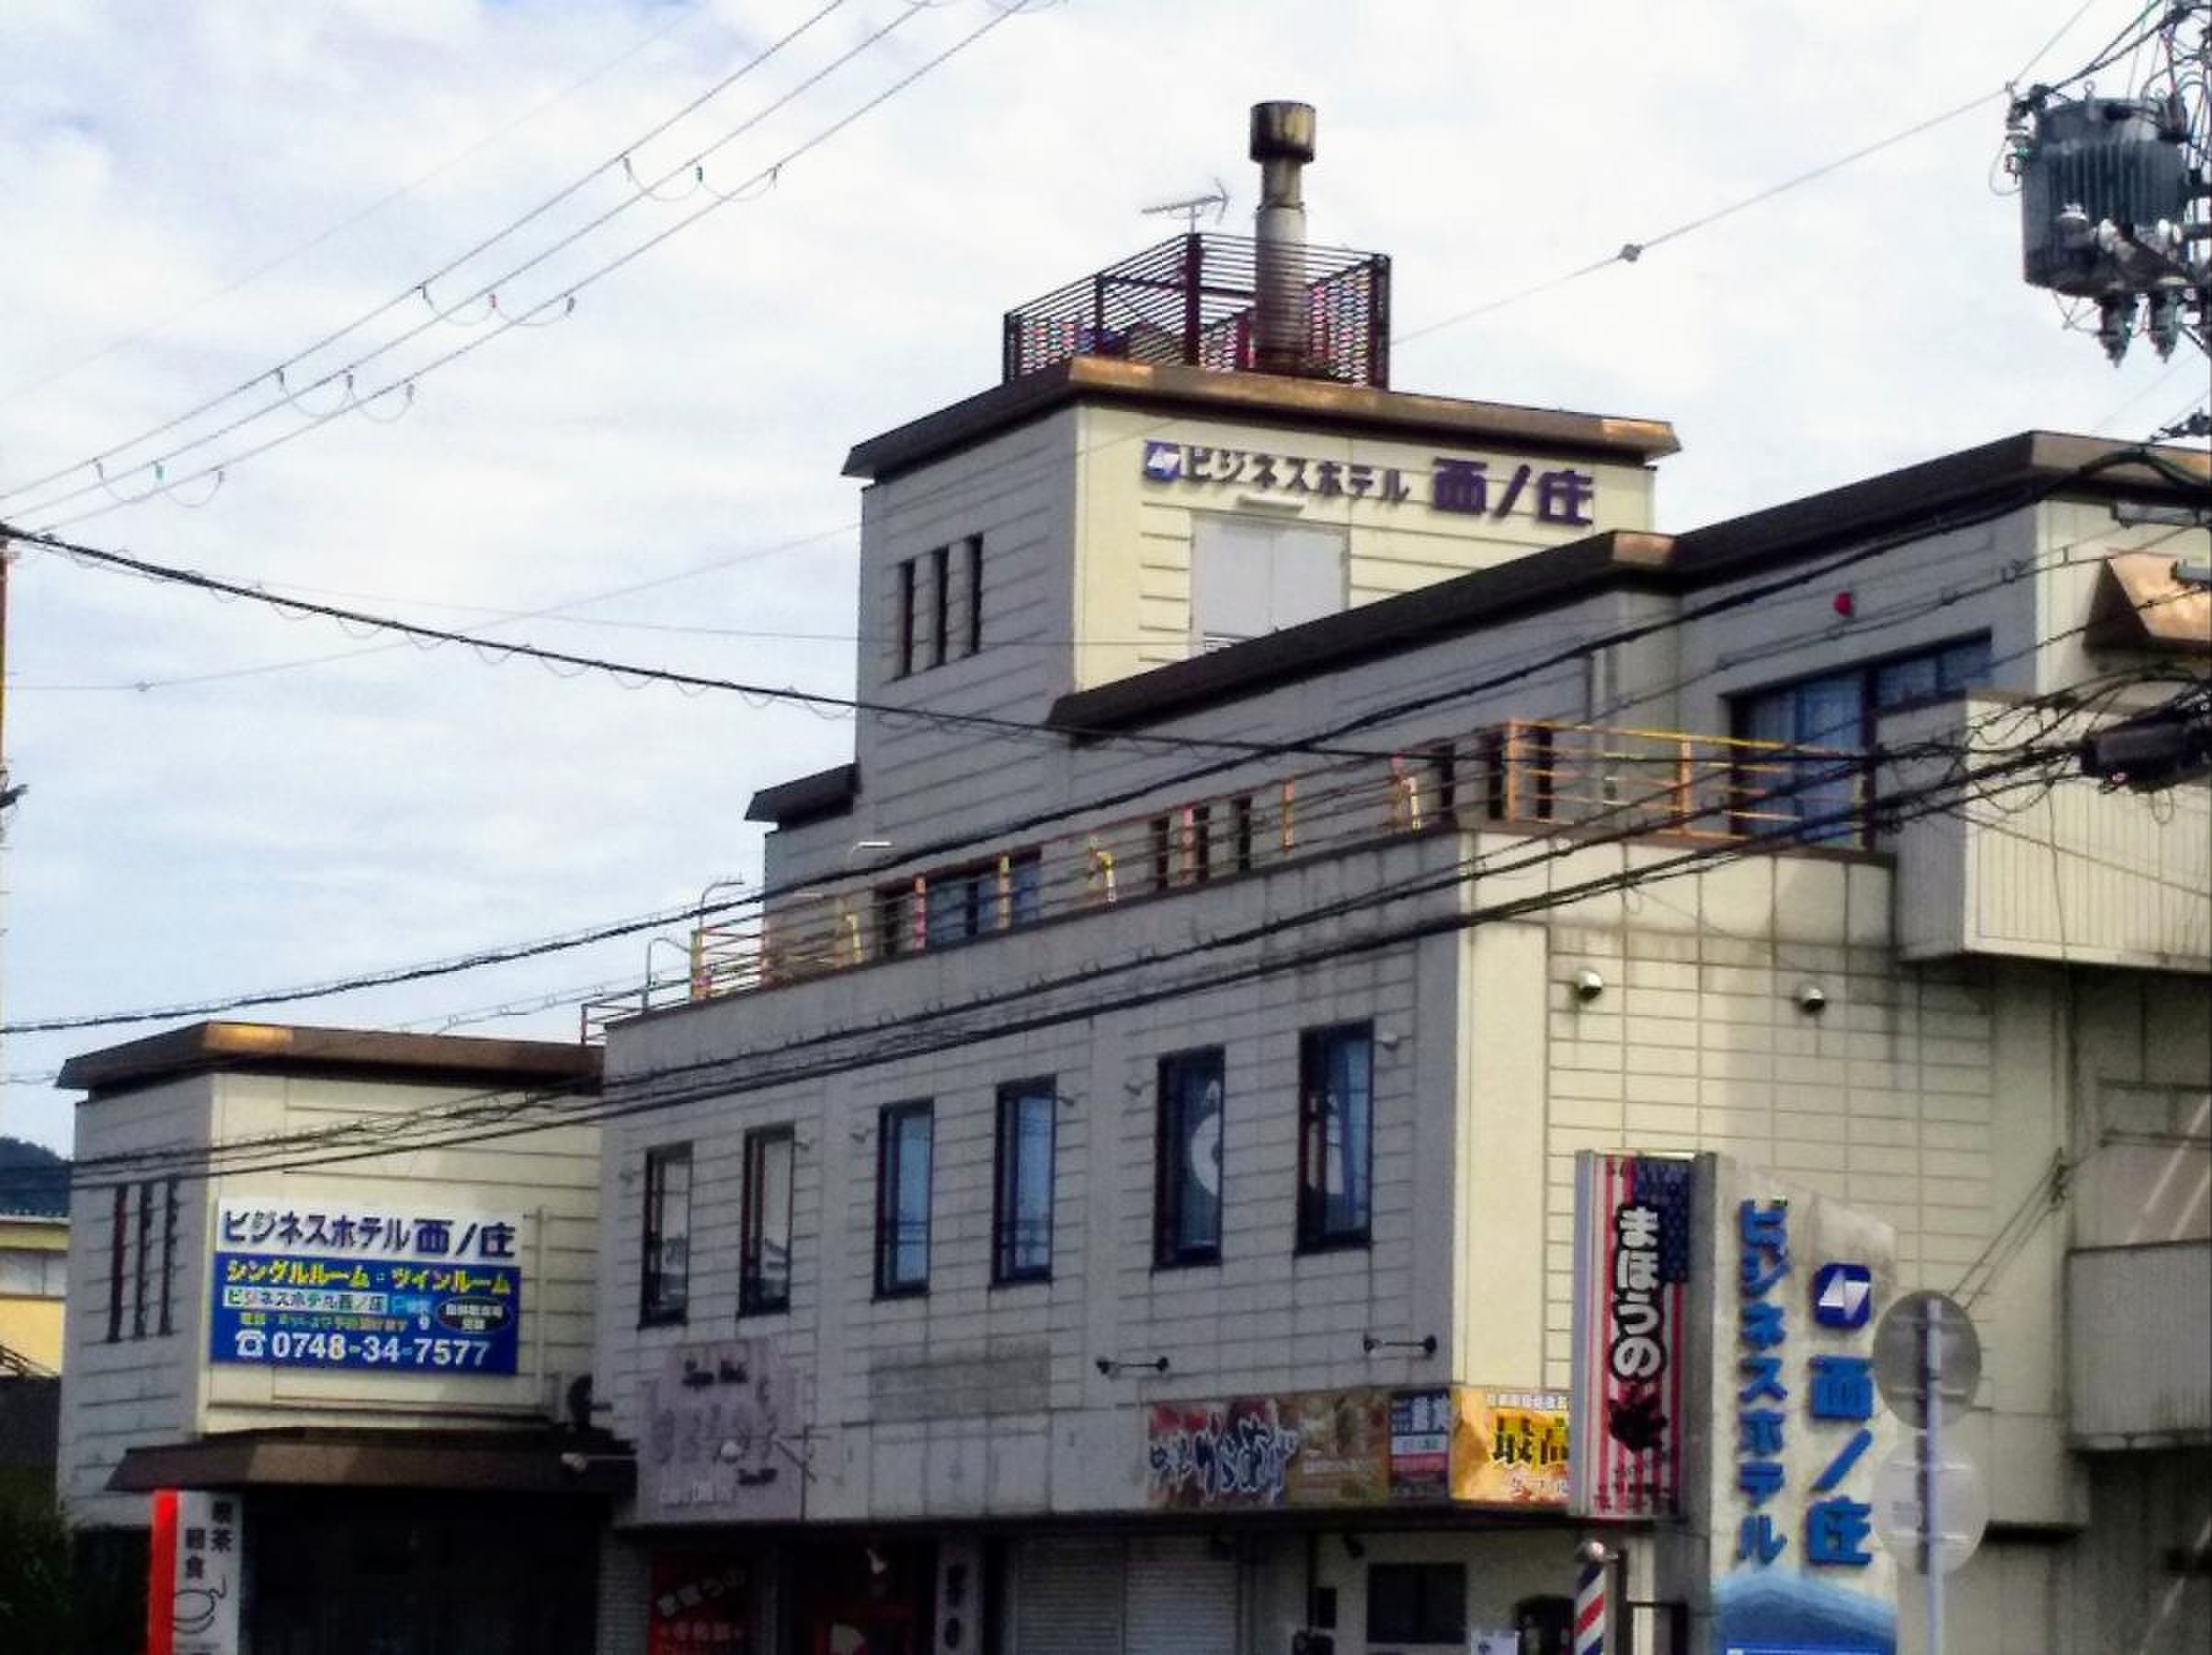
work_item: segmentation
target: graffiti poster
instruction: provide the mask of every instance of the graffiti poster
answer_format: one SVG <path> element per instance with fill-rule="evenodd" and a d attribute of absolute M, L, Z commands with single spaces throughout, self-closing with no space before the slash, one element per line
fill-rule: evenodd
<path fill-rule="evenodd" d="M 644 1439 L 639 1452 L 638 1510 L 646 1522 L 789 1521 L 802 1517 L 807 1468 L 804 1422 L 793 1373 L 767 1339 L 680 1345 L 667 1353 L 660 1374 L 644 1383 Z"/>
<path fill-rule="evenodd" d="M 1387 1391 L 1363 1388 L 1244 1397 L 1215 1402 L 1159 1404 L 1152 1408 L 1147 1420 L 1146 1469 L 1148 1503 L 1158 1510 L 1378 1504 L 1388 1499 L 1390 1410 Z"/>
<path fill-rule="evenodd" d="M 1585 1151 L 1576 1157 L 1570 1475 L 1572 1510 L 1591 1519 L 1640 1519 L 1678 1514 L 1682 1496 L 1685 1301 L 1690 1267 L 1693 1163 L 1683 1159 Z"/>

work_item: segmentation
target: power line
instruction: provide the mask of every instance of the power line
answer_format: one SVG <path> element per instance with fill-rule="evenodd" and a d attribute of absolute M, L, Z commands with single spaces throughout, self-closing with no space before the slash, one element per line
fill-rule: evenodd
<path fill-rule="evenodd" d="M 8 401 L 46 387 L 120 350 L 145 341 L 368 220 L 599 80 L 695 18 L 694 0 L 678 0 L 675 15 L 660 27 L 644 34 L 622 51 L 547 97 L 539 100 L 478 139 L 305 240 L 294 244 L 220 287 L 135 331 L 118 336 L 100 348 L 0 394 Z M 223 400 L 220 397 L 120 446 L 125 448 L 165 430 Z M 287 359 L 287 366 L 344 334 L 342 332 Z M 3 499 L 36 483 L 0 491 Z M 345 329 L 348 333 L 371 318 L 364 318 Z"/>
<path fill-rule="evenodd" d="M 1831 160 L 1638 241 L 1626 242 L 1616 251 L 1551 278 L 1394 336 L 1390 343 L 1396 348 L 1574 282 L 1617 264 L 1634 264 L 1649 251 L 1806 185 L 1986 106 L 2004 93 L 2002 88 L 1977 95 L 1969 100 Z"/>
<path fill-rule="evenodd" d="M 1921 538 L 1992 519 L 2059 490 L 2067 482 L 2134 458 L 2147 457 L 2155 469 L 2172 471 L 2160 458 L 2137 451 L 2115 451 L 2066 475 L 2036 485 L 2024 500 L 2012 500 L 1873 542 L 1808 571 L 1797 571 L 1650 622 L 1582 641 L 1564 651 L 1553 650 L 1474 682 L 1377 707 L 1322 732 L 1320 739 L 1523 679 L 1559 664 L 1621 643 L 1636 641 L 1794 587 Z M 900 850 L 880 859 L 866 871 L 872 875 L 957 854 L 980 843 L 1001 841 L 1076 817 L 1114 808 L 1224 771 L 1247 759 L 1218 760 L 1084 800 L 1030 813 L 984 828 Z M 97 1020 L 45 1020 L 50 1026 L 84 1027 L 155 1021 L 316 998 L 383 984 L 386 976 L 371 976 L 245 999 L 227 999 L 194 1007 L 98 1015 Z M 409 980 L 475 968 L 471 958 L 407 969 Z M 2031 654 L 2085 630 L 2086 622 L 2035 642 L 2001 660 Z M 754 899 L 764 903 L 808 886 L 804 881 L 781 887 L 765 888 Z M 644 930 L 672 922 L 667 915 L 654 915 L 626 929 Z M 35 1031 L 40 1024 L 0 1025 L 0 1033 Z M 1677 679 L 1677 690 L 1718 669 L 1713 668 Z M 1294 744 L 1275 744 L 1271 755 L 1306 750 Z M 2173 475 L 2201 487 L 2184 473 Z M 2154 598 L 2141 608 L 2167 600 Z"/>
<path fill-rule="evenodd" d="M 632 151 L 661 134 L 787 49 L 848 2 L 828 0 L 826 5 L 670 116 L 653 126 L 618 152 L 378 305 L 227 390 L 96 454 L 25 482 L 0 488 L 0 500 L 10 499 L 86 470 L 97 468 L 134 448 L 177 428 L 272 380 L 282 390 L 284 372 L 417 297 L 419 293 L 562 204 L 620 165 Z M 329 375 L 291 394 L 283 402 L 312 393 L 333 382 Z M 622 211 L 642 197 L 634 196 L 615 210 Z M 357 368 L 373 358 L 363 358 L 348 365 Z M 273 403 L 259 412 L 267 413 L 283 403 Z M 394 344 L 425 330 L 417 328 Z"/>
<path fill-rule="evenodd" d="M 1257 943 L 1291 930 L 1458 886 L 1479 876 L 1513 873 L 1648 832 L 1643 826 L 1557 845 L 1493 871 L 1480 866 L 1491 858 L 1479 856 L 1437 873 L 1419 875 L 1389 890 L 1344 898 L 1169 950 L 1091 966 L 946 1008 L 908 1013 L 857 1032 L 841 1029 L 729 1056 L 680 1064 L 623 1080 L 623 1088 L 649 1088 L 673 1076 L 725 1071 L 701 1086 L 631 1100 L 604 1098 L 551 1120 L 517 1124 L 511 1118 L 534 1105 L 576 1096 L 572 1089 L 534 1098 L 505 1094 L 477 1112 L 507 1115 L 508 1124 L 436 1138 L 391 1142 L 306 1158 L 217 1166 L 215 1158 L 234 1148 L 266 1155 L 268 1144 L 182 1150 L 158 1161 L 145 1158 L 164 1152 L 142 1150 L 132 1167 L 209 1177 L 219 1171 L 272 1171 L 489 1141 L 551 1127 L 588 1124 L 836 1074 L 1125 1010 L 1217 987 L 1277 975 L 1663 881 L 1782 843 L 1815 839 L 1822 828 L 1855 823 L 1861 807 L 1855 805 L 1722 844 L 1700 846 L 1659 863 L 1607 873 L 1563 887 L 1328 941 L 1316 946 L 1137 988 L 1112 999 L 1052 1008 L 1011 1021 L 995 1014 L 981 1027 L 955 1027 L 889 1048 L 838 1055 L 782 1069 L 767 1061 L 792 1053 L 1001 1010 L 1003 1007 L 1169 963 Z M 1894 795 L 1881 805 L 1885 821 L 1902 824 L 1928 802 L 2071 758 L 2078 743 L 2053 749 L 2029 749 Z M 86 1164 L 103 1171 L 122 1166 L 120 1157 Z"/>
<path fill-rule="evenodd" d="M 498 658 L 519 658 L 644 683 L 664 683 L 681 689 L 733 692 L 758 703 L 780 702 L 842 713 L 868 712 L 895 722 L 975 729 L 1031 739 L 1067 737 L 1181 750 L 1229 750 L 1247 755 L 1293 751 L 1339 757 L 1387 757 L 1369 750 L 1301 744 L 1263 743 L 1230 737 L 1199 737 L 1097 730 L 986 713 L 963 713 L 747 682 L 573 653 L 439 628 L 308 599 L 281 598 L 267 590 L 32 531 L 13 530 L 0 523 L 0 541 L 9 540 L 155 581 L 391 633 L 433 645 L 456 645 Z"/>
<path fill-rule="evenodd" d="M 462 360 L 518 327 L 542 326 L 572 312 L 579 295 L 723 207 L 756 200 L 777 183 L 784 170 L 1018 15 L 1022 9 L 995 10 L 986 21 L 726 192 L 701 184 L 709 198 L 701 206 L 541 300 L 517 310 L 497 305 L 498 288 L 564 250 L 672 179 L 701 166 L 705 155 L 790 102 L 918 14 L 911 0 L 901 0 L 907 9 L 700 154 L 644 186 L 639 193 L 500 275 L 463 294 L 440 312 L 433 301 L 431 317 L 294 391 L 278 380 L 278 397 L 162 454 L 75 488 L 18 508 L 37 515 L 104 490 L 112 496 L 114 483 L 151 473 L 155 482 L 149 492 L 43 522 L 45 529 L 65 527 L 198 482 L 220 483 L 226 471 L 298 439 L 352 411 L 366 410 L 395 392 L 411 400 L 416 385 L 429 373 Z M 464 343 L 364 394 L 354 383 L 359 370 L 448 321 L 462 308 L 483 301 L 485 328 Z M 308 416 L 307 423 L 179 476 L 169 477 L 166 463 L 230 435 L 282 406 Z M 340 386 L 343 399 L 331 409 L 311 415 L 297 399 L 333 385 Z"/>

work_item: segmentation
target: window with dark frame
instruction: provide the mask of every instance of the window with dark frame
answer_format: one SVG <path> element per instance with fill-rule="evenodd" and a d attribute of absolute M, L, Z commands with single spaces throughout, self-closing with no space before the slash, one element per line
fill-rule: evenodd
<path fill-rule="evenodd" d="M 965 652 L 969 656 L 979 653 L 983 645 L 983 536 L 971 534 L 963 542 L 966 574 L 966 625 Z"/>
<path fill-rule="evenodd" d="M 1222 1249 L 1224 1052 L 1217 1046 L 1164 1056 L 1158 1064 L 1158 1124 L 1156 1201 L 1156 1265 L 1169 1267 L 1217 1261 Z"/>
<path fill-rule="evenodd" d="M 914 560 L 908 559 L 897 565 L 897 667 L 895 676 L 902 678 L 911 675 L 915 669 L 917 622 L 917 573 Z"/>
<path fill-rule="evenodd" d="M 876 895 L 879 953 L 888 956 L 913 951 L 915 884 L 921 885 L 922 943 L 929 948 L 941 947 L 999 930 L 1033 923 L 1042 918 L 1042 853 L 1032 850 L 1010 853 L 981 862 L 935 871 L 918 882 L 910 881 L 881 888 Z"/>
<path fill-rule="evenodd" d="M 179 1179 L 172 1177 L 165 1181 L 164 1187 L 164 1212 L 162 1230 L 158 1320 L 158 1333 L 165 1336 L 173 1333 L 173 1304 L 179 1210 Z"/>
<path fill-rule="evenodd" d="M 132 1339 L 143 1339 L 147 1330 L 149 1269 L 153 1231 L 154 1200 L 158 1183 L 149 1179 L 141 1184 L 135 1230 L 135 1255 L 133 1273 Z"/>
<path fill-rule="evenodd" d="M 1880 713 L 1910 702 L 1987 683 L 1991 672 L 1990 638 L 1981 634 L 1731 697 L 1731 728 L 1738 739 L 1840 751 L 1847 756 L 1825 764 L 1797 759 L 1766 761 L 1752 754 L 1739 760 L 1735 781 L 1739 829 L 1765 832 L 1791 820 L 1810 824 L 1802 837 L 1810 843 L 1847 841 L 1861 837 L 1864 824 L 1854 817 L 1864 765 L 1855 755 L 1872 748 Z"/>
<path fill-rule="evenodd" d="M 933 623 L 931 631 L 931 666 L 943 666 L 948 659 L 950 647 L 951 597 L 950 587 L 950 546 L 939 546 L 930 553 Z"/>
<path fill-rule="evenodd" d="M 791 1247 L 795 1137 L 792 1126 L 783 1125 L 749 1130 L 744 1136 L 738 1315 L 743 1316 L 781 1312 L 790 1309 L 792 1279 Z"/>
<path fill-rule="evenodd" d="M 120 1341 L 125 1299 L 125 1277 L 128 1246 L 129 1185 L 118 1185 L 111 1191 L 111 1221 L 107 1342 Z"/>
<path fill-rule="evenodd" d="M 1300 1098 L 1298 1246 L 1302 1251 L 1367 1244 L 1371 1238 L 1373 1141 L 1373 1024 L 1361 1022 L 1305 1031 L 1300 1041 Z"/>
<path fill-rule="evenodd" d="M 929 1261 L 933 1105 L 928 1099 L 888 1105 L 879 1114 L 875 1273 L 876 1296 L 890 1297 L 926 1293 Z"/>
<path fill-rule="evenodd" d="M 993 1283 L 999 1284 L 1049 1280 L 1052 1274 L 1056 1087 L 1052 1076 L 1000 1085 L 998 1093 L 995 1170 Z"/>
<path fill-rule="evenodd" d="M 685 1143 L 651 1148 L 645 1155 L 640 1313 L 641 1325 L 683 1322 L 688 1315 L 689 1239 L 690 1215 L 691 1145 Z"/>
<path fill-rule="evenodd" d="M 1370 1642 L 1465 1645 L 1466 1639 L 1465 1567 L 1458 1563 L 1370 1563 L 1367 1568 L 1366 1638 Z"/>

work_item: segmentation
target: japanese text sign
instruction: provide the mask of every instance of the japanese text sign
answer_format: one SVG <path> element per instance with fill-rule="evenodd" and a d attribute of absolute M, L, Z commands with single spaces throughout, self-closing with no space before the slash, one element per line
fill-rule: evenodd
<path fill-rule="evenodd" d="M 233 1493 L 164 1490 L 152 1495 L 147 1608 L 147 1646 L 151 1655 L 236 1655 L 240 1648 L 241 1603 L 240 1594 L 244 1547 L 240 1497 Z"/>
<path fill-rule="evenodd" d="M 1584 1151 L 1577 1158 L 1571 1409 L 1570 1504 L 1578 1513 L 1591 1518 L 1630 1519 L 1672 1514 L 1680 1510 L 1682 1486 L 1683 1335 L 1694 1165 L 1687 1160 Z"/>

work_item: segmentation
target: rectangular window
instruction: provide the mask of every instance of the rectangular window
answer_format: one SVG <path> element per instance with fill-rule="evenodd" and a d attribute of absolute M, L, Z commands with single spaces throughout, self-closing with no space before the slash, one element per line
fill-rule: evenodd
<path fill-rule="evenodd" d="M 923 1100 L 891 1105 L 882 1110 L 879 1119 L 876 1260 L 876 1294 L 881 1297 L 926 1293 L 929 1276 L 933 1113 L 932 1102 Z"/>
<path fill-rule="evenodd" d="M 127 1227 L 128 1220 L 129 1189 L 128 1185 L 118 1185 L 111 1191 L 111 1221 L 107 1342 L 117 1342 L 120 1341 L 125 1300 L 125 1273 L 129 1240 Z"/>
<path fill-rule="evenodd" d="M 965 653 L 970 656 L 979 653 L 983 644 L 983 538 L 979 534 L 966 537 L 964 543 L 966 573 L 966 622 Z"/>
<path fill-rule="evenodd" d="M 1347 605 L 1348 540 L 1342 528 L 1248 517 L 1201 515 L 1193 518 L 1191 574 L 1192 643 L 1199 653 L 1343 611 Z"/>
<path fill-rule="evenodd" d="M 792 1127 L 788 1125 L 751 1130 L 744 1137 L 738 1315 L 767 1314 L 789 1310 L 791 1299 L 791 1241 L 795 1138 Z"/>
<path fill-rule="evenodd" d="M 165 1336 L 173 1333 L 173 1303 L 179 1209 L 178 1195 L 179 1179 L 172 1177 L 165 1181 L 164 1188 L 164 1213 L 162 1231 L 158 1324 L 158 1332 Z"/>
<path fill-rule="evenodd" d="M 1249 872 L 1253 864 L 1254 844 L 1254 822 L 1253 801 L 1250 795 L 1238 795 L 1232 800 L 1232 838 L 1236 870 L 1239 873 Z"/>
<path fill-rule="evenodd" d="M 924 904 L 927 945 L 934 949 L 971 939 L 979 935 L 1036 921 L 1042 914 L 1042 868 L 1040 853 L 1033 850 L 1010 854 L 969 867 L 942 870 L 927 877 Z"/>
<path fill-rule="evenodd" d="M 951 608 L 950 576 L 950 547 L 939 546 L 930 553 L 933 623 L 931 631 L 932 666 L 944 666 L 949 655 Z"/>
<path fill-rule="evenodd" d="M 1465 1566 L 1455 1563 L 1377 1564 L 1367 1567 L 1367 1640 L 1371 1642 L 1465 1645 Z"/>
<path fill-rule="evenodd" d="M 1158 1131 L 1156 1205 L 1156 1263 L 1163 1267 L 1218 1261 L 1222 1234 L 1224 1053 L 1215 1047 L 1165 1056 L 1158 1065 Z"/>
<path fill-rule="evenodd" d="M 149 1180 L 141 1184 L 135 1230 L 136 1240 L 133 1275 L 132 1339 L 142 1339 L 146 1336 L 149 1302 L 149 1271 L 152 1245 L 154 1193 L 158 1187 L 156 1181 Z"/>
<path fill-rule="evenodd" d="M 896 632 L 897 641 L 897 677 L 910 676 L 915 669 L 917 633 L 917 584 L 915 561 L 907 558 L 897 565 Z"/>
<path fill-rule="evenodd" d="M 1051 1279 L 1052 1269 L 1056 1090 L 1053 1078 L 1044 1078 L 1002 1085 L 998 1091 L 993 1280 L 999 1284 Z"/>
<path fill-rule="evenodd" d="M 1912 701 L 1971 688 L 1987 681 L 1992 670 L 1990 640 L 1985 633 L 1879 662 L 1861 665 L 1733 698 L 1733 730 L 1739 739 L 1860 753 L 1873 745 L 1879 713 Z M 1754 753 L 1740 760 L 1736 780 L 1739 829 L 1748 833 L 1776 833 L 1793 821 L 1807 824 L 1802 838 L 1810 842 L 1850 841 L 1861 834 L 1854 808 L 1860 802 L 1863 765 L 1853 757 L 1823 763 L 1784 758 L 1764 759 Z"/>
<path fill-rule="evenodd" d="M 1301 1035 L 1298 1244 L 1303 1250 L 1366 1244 L 1371 1233 L 1373 1135 L 1373 1026 L 1365 1022 L 1306 1031 Z"/>
<path fill-rule="evenodd" d="M 688 1312 L 689 1237 L 690 1216 L 691 1146 L 688 1143 L 652 1148 L 645 1156 L 640 1324 L 683 1322 Z"/>

